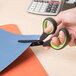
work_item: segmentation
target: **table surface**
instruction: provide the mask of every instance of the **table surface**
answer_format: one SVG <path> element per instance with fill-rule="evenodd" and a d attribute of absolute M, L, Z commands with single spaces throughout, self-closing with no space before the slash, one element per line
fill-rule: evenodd
<path fill-rule="evenodd" d="M 37 15 L 28 13 L 27 10 L 32 0 L 0 0 L 0 27 L 1 25 L 10 24 L 17 24 L 18 27 L 22 33 L 26 35 L 27 34 L 32 35 L 37 34 L 35 35 L 39 34 L 42 34 L 42 26 L 43 20 L 47 17 L 49 16 L 47 16 Z M 40 62 L 41 63 L 48 74 L 50 76 L 76 76 L 76 47 L 70 47 L 68 46 L 63 49 L 58 51 L 59 50 L 53 50 L 52 48 L 47 51 L 45 50 L 44 49 L 42 46 L 37 46 L 39 47 L 32 47 L 32 49 L 35 54 L 39 60 Z"/>

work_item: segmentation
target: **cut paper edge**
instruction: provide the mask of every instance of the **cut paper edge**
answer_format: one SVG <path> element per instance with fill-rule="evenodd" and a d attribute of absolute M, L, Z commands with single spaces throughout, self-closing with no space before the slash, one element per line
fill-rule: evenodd
<path fill-rule="evenodd" d="M 43 69 L 43 66 L 40 64 L 39 60 L 37 58 L 34 54 L 30 48 L 27 49 L 23 54 L 19 57 L 11 64 L 7 68 L 0 73 L 1 76 L 21 76 L 22 75 L 22 76 L 25 76 L 26 75 L 26 76 L 31 76 L 32 75 L 32 76 L 48 76 L 48 74 L 46 73 L 46 71 Z M 18 27 L 16 26 L 16 24 L 8 24 L 8 25 L 0 26 L 0 28 L 1 28 L 9 32 L 11 32 L 11 33 L 15 33 L 15 34 L 21 34 L 20 30 L 18 29 Z M 22 61 L 22 63 L 20 63 L 20 59 L 24 54 L 26 52 L 27 54 L 30 54 L 34 56 L 33 58 L 31 57 L 31 59 L 27 61 L 26 62 Z M 33 66 L 33 70 L 30 68 L 31 70 L 29 70 L 29 67 L 27 67 L 27 74 L 24 73 L 26 72 L 26 69 L 24 68 L 24 64 L 26 65 L 26 63 L 28 63 L 27 66 L 29 65 L 29 63 L 33 62 L 34 60 L 37 63 L 36 66 L 35 65 Z M 20 70 L 23 68 L 25 69 L 25 71 Z M 15 63 L 17 66 L 15 67 Z M 32 52 L 30 53 L 29 50 Z M 20 63 L 19 66 L 18 63 Z M 34 66 L 36 69 L 34 69 Z M 32 73 L 29 73 L 31 71 Z M 15 29 L 15 31 L 13 29 Z M 28 57 L 28 55 L 26 55 Z M 23 60 L 25 60 L 22 58 Z M 24 64 L 21 64 L 24 63 Z M 11 29 L 9 30 L 9 29 Z M 23 65 L 23 67 L 22 66 Z M 37 67 L 39 67 L 37 68 Z M 18 70 L 16 71 L 16 70 Z M 11 27 L 12 27 L 12 28 Z M 29 53 L 28 52 L 29 52 Z M 12 68 L 11 67 L 12 67 Z M 41 71 L 40 71 L 41 70 Z M 34 72 L 35 71 L 35 72 Z M 36 72 L 37 71 L 37 72 Z M 38 73 L 37 73 L 38 72 Z"/>

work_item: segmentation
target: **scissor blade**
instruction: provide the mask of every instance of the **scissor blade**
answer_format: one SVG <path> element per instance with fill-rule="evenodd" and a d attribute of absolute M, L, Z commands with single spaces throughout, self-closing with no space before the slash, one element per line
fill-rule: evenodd
<path fill-rule="evenodd" d="M 34 42 L 29 46 L 36 46 L 43 45 L 44 42 L 40 40 L 36 41 L 38 42 Z"/>
<path fill-rule="evenodd" d="M 40 41 L 38 40 L 18 40 L 18 42 L 25 43 L 30 43 Z"/>
<path fill-rule="evenodd" d="M 23 43 L 33 43 L 29 46 L 36 46 L 43 45 L 43 41 L 39 40 L 18 40 L 18 42 Z"/>

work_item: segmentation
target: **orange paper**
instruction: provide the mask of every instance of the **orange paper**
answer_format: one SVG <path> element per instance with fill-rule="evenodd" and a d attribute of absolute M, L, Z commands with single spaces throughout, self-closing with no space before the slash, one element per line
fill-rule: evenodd
<path fill-rule="evenodd" d="M 13 63 L 0 73 L 0 76 L 48 76 L 48 75 L 42 66 L 39 61 L 30 48 L 28 48 L 20 57 L 13 62 Z M 7 24 L 9 25 L 0 26 L 0 28 L 1 28 L 9 32 L 17 34 L 21 34 L 21 33 L 18 28 L 15 24 Z"/>

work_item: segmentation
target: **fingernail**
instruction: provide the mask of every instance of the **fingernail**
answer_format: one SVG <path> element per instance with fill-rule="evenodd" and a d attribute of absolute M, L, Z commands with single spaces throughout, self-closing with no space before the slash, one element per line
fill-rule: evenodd
<path fill-rule="evenodd" d="M 61 34 L 60 37 L 62 40 L 64 38 Z"/>
<path fill-rule="evenodd" d="M 64 39 L 65 36 L 63 31 L 60 31 L 59 33 L 59 37 L 62 39 Z"/>
<path fill-rule="evenodd" d="M 63 41 L 64 43 L 65 35 L 63 31 L 62 31 L 60 31 L 59 34 L 59 39 L 62 45 Z"/>
<path fill-rule="evenodd" d="M 52 42 L 54 46 L 58 46 L 59 44 L 59 39 L 57 37 L 53 37 L 52 40 Z"/>
<path fill-rule="evenodd" d="M 48 21 L 47 24 L 48 27 L 50 25 L 50 21 Z"/>

